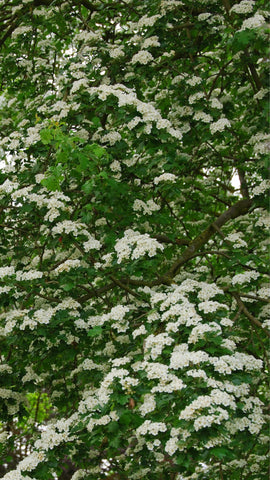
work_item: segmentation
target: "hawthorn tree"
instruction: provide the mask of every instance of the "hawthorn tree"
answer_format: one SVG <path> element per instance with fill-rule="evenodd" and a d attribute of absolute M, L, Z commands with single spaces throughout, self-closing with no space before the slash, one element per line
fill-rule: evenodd
<path fill-rule="evenodd" d="M 270 143 L 267 112 L 268 74 L 268 10 L 264 0 L 117 0 L 0 0 L 1 89 L 0 254 L 0 325 L 1 347 L 0 470 L 3 480 L 78 480 L 82 479 L 197 480 L 203 479 L 258 480 L 267 478 L 269 405 L 267 348 L 269 340 L 268 201 L 267 153 Z"/>

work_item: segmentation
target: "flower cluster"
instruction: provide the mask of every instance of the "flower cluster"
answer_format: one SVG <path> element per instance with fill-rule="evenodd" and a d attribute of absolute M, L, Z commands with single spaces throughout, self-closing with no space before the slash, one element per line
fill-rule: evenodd
<path fill-rule="evenodd" d="M 149 234 L 141 234 L 133 230 L 129 229 L 125 233 L 123 238 L 117 241 L 115 245 L 115 249 L 117 256 L 117 262 L 120 263 L 124 260 L 129 258 L 133 259 L 137 259 L 147 254 L 150 258 L 156 255 L 158 249 L 163 250 L 164 249 L 163 245 L 156 240 L 151 238 Z"/>

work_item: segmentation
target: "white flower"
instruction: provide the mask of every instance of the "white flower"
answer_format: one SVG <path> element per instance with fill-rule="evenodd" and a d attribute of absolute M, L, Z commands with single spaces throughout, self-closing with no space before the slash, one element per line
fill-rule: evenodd
<path fill-rule="evenodd" d="M 156 403 L 155 398 L 152 394 L 147 394 L 145 395 L 144 396 L 144 401 L 142 405 L 138 408 L 143 417 L 144 416 L 148 413 L 154 411 L 156 407 Z"/>
<path fill-rule="evenodd" d="M 211 134 L 215 134 L 217 132 L 222 131 L 227 127 L 231 127 L 230 121 L 229 120 L 225 118 L 222 118 L 217 121 L 210 124 L 210 128 Z"/>
<path fill-rule="evenodd" d="M 211 103 L 211 107 L 214 108 L 219 109 L 219 110 L 223 108 L 223 104 L 215 97 L 213 99 L 212 97 Z"/>
<path fill-rule="evenodd" d="M 246 271 L 243 273 L 241 273 L 234 276 L 231 281 L 233 286 L 234 285 L 238 284 L 241 285 L 245 283 L 249 283 L 252 281 L 250 280 L 255 280 L 260 276 L 259 272 L 253 271 Z"/>
<path fill-rule="evenodd" d="M 81 78 L 80 80 L 74 81 L 70 92 L 72 94 L 78 91 L 82 86 L 86 88 L 88 87 L 88 79 L 86 78 Z"/>
<path fill-rule="evenodd" d="M 136 259 L 146 254 L 150 257 L 156 256 L 157 249 L 163 250 L 164 249 L 163 245 L 156 240 L 151 238 L 148 234 L 141 234 L 137 232 L 130 229 L 125 231 L 124 237 L 116 242 L 115 249 L 117 256 L 117 263 L 121 263 L 125 259 L 131 258 L 132 259 Z"/>
<path fill-rule="evenodd" d="M 158 14 L 150 17 L 146 15 L 142 16 L 138 22 L 139 23 L 135 24 L 135 28 L 138 27 L 139 29 L 145 26 L 153 26 L 156 22 L 156 21 L 162 16 Z"/>
<path fill-rule="evenodd" d="M 81 469 L 79 470 L 78 470 L 72 475 L 71 480 L 81 480 L 85 477 L 86 473 L 86 471 Z"/>
<path fill-rule="evenodd" d="M 0 194 L 5 193 L 11 193 L 13 190 L 17 190 L 19 185 L 17 182 L 13 182 L 7 179 L 4 183 L 0 185 Z"/>
<path fill-rule="evenodd" d="M 188 343 L 195 343 L 199 340 L 205 338 L 205 334 L 208 332 L 216 332 L 216 335 L 221 335 L 222 331 L 220 327 L 217 323 L 213 322 L 209 323 L 211 324 L 198 324 L 200 325 L 194 327 L 191 332 L 188 339 Z"/>
<path fill-rule="evenodd" d="M 121 138 L 122 138 L 120 133 L 112 130 L 106 134 L 101 138 L 101 142 L 103 143 L 107 143 L 107 142 L 112 146 L 117 142 L 121 140 Z"/>
<path fill-rule="evenodd" d="M 160 45 L 160 43 L 157 36 L 152 36 L 147 38 L 146 39 L 142 44 L 142 48 L 145 49 L 147 49 L 149 47 L 159 47 Z"/>
<path fill-rule="evenodd" d="M 200 77 L 196 76 L 192 76 L 192 77 L 186 80 L 186 83 L 192 86 L 194 86 L 199 84 L 203 81 L 202 80 Z"/>
<path fill-rule="evenodd" d="M 170 128 L 167 130 L 170 135 L 179 140 L 181 140 L 183 136 L 182 133 L 185 133 L 183 128 L 182 130 L 173 128 Z"/>
<path fill-rule="evenodd" d="M 164 173 L 159 176 L 154 178 L 154 184 L 157 185 L 161 182 L 164 181 L 168 181 L 174 183 L 178 177 L 173 174 L 169 173 Z"/>
<path fill-rule="evenodd" d="M 235 4 L 230 10 L 230 13 L 244 14 L 252 12 L 255 5 L 255 1 L 253 0 L 242 0 L 239 4 Z"/>
<path fill-rule="evenodd" d="M 171 356 L 170 363 L 170 368 L 175 369 L 181 369 L 190 365 L 188 364 L 200 364 L 209 361 L 209 355 L 205 352 L 200 350 L 195 352 L 190 352 L 186 343 L 181 345 L 177 345 L 174 349 Z"/>
<path fill-rule="evenodd" d="M 163 349 L 166 345 L 170 345 L 175 342 L 174 341 L 168 334 L 166 331 L 165 333 L 161 333 L 156 335 L 150 334 L 145 340 L 145 351 L 149 350 L 150 355 L 153 360 L 155 360 L 158 356 L 162 354 Z"/>
<path fill-rule="evenodd" d="M 212 122 L 213 119 L 211 115 L 207 114 L 206 113 L 202 111 L 199 111 L 195 113 L 193 118 L 198 121 L 200 120 L 205 123 L 209 123 Z"/>
<path fill-rule="evenodd" d="M 45 174 L 39 174 L 35 175 L 36 184 L 37 183 L 41 183 L 42 180 L 45 179 Z"/>
<path fill-rule="evenodd" d="M 38 322 L 42 324 L 48 324 L 50 321 L 55 312 L 56 311 L 52 308 L 47 308 L 49 309 L 40 309 L 34 312 L 34 319 Z"/>
<path fill-rule="evenodd" d="M 198 15 L 198 20 L 201 21 L 207 20 L 211 15 L 211 13 L 206 12 Z"/>
<path fill-rule="evenodd" d="M 258 14 L 253 15 L 255 16 L 249 18 L 245 20 L 244 21 L 242 25 L 240 30 L 253 29 L 258 28 L 265 24 L 265 19 L 262 15 Z"/>
<path fill-rule="evenodd" d="M 171 437 L 166 443 L 165 447 L 165 451 L 170 455 L 173 455 L 178 448 L 177 441 L 178 443 L 178 438 L 176 437 Z"/>
<path fill-rule="evenodd" d="M 56 275 L 63 272 L 67 272 L 71 269 L 76 268 L 78 268 L 81 264 L 80 260 L 76 259 L 73 260 L 69 259 L 62 263 L 52 272 Z"/>
<path fill-rule="evenodd" d="M 15 274 L 15 270 L 13 266 L 9 267 L 1 267 L 0 270 L 0 279 L 1 279 L 7 276 L 11 276 L 11 275 Z"/>
<path fill-rule="evenodd" d="M 151 53 L 150 53 L 146 50 L 142 50 L 136 54 L 132 57 L 131 62 L 132 64 L 139 63 L 145 65 L 152 61 L 154 58 Z"/>
<path fill-rule="evenodd" d="M 108 315 L 108 318 L 119 321 L 122 321 L 129 310 L 129 308 L 128 306 L 118 305 L 114 307 L 113 307 Z"/>
<path fill-rule="evenodd" d="M 263 193 L 269 189 L 270 187 L 270 180 L 268 179 L 264 180 L 262 180 L 260 184 L 253 188 L 252 195 L 255 196 L 259 195 Z"/>
<path fill-rule="evenodd" d="M 137 116 L 135 117 L 131 120 L 131 121 L 127 123 L 127 127 L 130 131 L 131 130 L 137 126 L 137 124 L 141 122 L 142 120 L 143 119 Z"/>
<path fill-rule="evenodd" d="M 33 27 L 29 25 L 30 26 L 25 25 L 23 26 L 17 27 L 12 33 L 11 35 L 12 37 L 13 38 L 28 32 L 31 31 L 32 31 Z"/>
<path fill-rule="evenodd" d="M 23 471 L 31 471 L 36 468 L 37 465 L 44 460 L 45 456 L 46 455 L 42 452 L 39 452 L 35 451 L 33 452 L 22 460 L 19 464 L 20 469 Z"/>
<path fill-rule="evenodd" d="M 233 247 L 235 248 L 246 247 L 249 245 L 242 239 L 243 233 L 241 232 L 235 232 L 237 233 L 232 233 L 226 236 L 224 240 L 226 240 L 233 243 Z"/>
<path fill-rule="evenodd" d="M 165 423 L 161 422 L 152 422 L 149 420 L 145 420 L 145 421 L 141 426 L 137 428 L 136 433 L 139 435 L 144 435 L 149 434 L 154 435 L 158 435 L 159 432 L 165 432 L 167 429 L 167 427 Z"/>
<path fill-rule="evenodd" d="M 214 312 L 220 308 L 228 310 L 229 309 L 227 305 L 217 302 L 209 300 L 207 300 L 207 301 L 199 303 L 198 308 L 198 309 L 203 311 L 205 313 L 209 313 Z"/>
<path fill-rule="evenodd" d="M 111 58 L 118 58 L 124 56 L 123 46 L 117 46 L 119 47 L 115 47 L 111 49 L 110 48 L 109 54 Z"/>
<path fill-rule="evenodd" d="M 100 242 L 90 235 L 88 241 L 84 242 L 83 245 L 85 251 L 88 252 L 91 250 L 99 250 L 102 246 Z"/>
<path fill-rule="evenodd" d="M 144 215 L 152 215 L 153 212 L 156 211 L 160 210 L 161 206 L 157 204 L 151 199 L 146 202 L 142 201 L 143 200 L 136 199 L 134 202 L 133 206 L 133 210 L 136 211 L 142 211 Z"/>
<path fill-rule="evenodd" d="M 139 328 L 135 329 L 132 333 L 133 338 L 135 338 L 140 335 L 144 335 L 148 332 L 147 331 L 144 325 L 141 325 Z"/>
<path fill-rule="evenodd" d="M 260 100 L 265 97 L 264 96 L 268 95 L 268 89 L 264 88 L 265 89 L 261 88 L 257 93 L 253 95 L 253 98 L 256 100 Z"/>
<path fill-rule="evenodd" d="M 43 272 L 36 270 L 29 270 L 29 271 L 22 272 L 24 271 L 16 271 L 16 280 L 21 281 L 26 281 L 31 280 L 38 279 L 43 277 Z"/>
<path fill-rule="evenodd" d="M 119 161 L 115 160 L 110 164 L 110 169 L 114 172 L 121 172 L 121 165 Z"/>
<path fill-rule="evenodd" d="M 205 96 L 203 92 L 198 92 L 194 94 L 190 96 L 189 96 L 188 100 L 189 104 L 192 104 L 199 100 Z"/>

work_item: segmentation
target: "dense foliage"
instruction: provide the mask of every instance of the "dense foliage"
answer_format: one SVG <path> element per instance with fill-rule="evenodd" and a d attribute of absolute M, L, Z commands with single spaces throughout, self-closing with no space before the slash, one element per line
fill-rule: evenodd
<path fill-rule="evenodd" d="M 177 480 L 261 480 L 267 478 L 269 405 L 267 352 L 269 339 L 268 202 L 267 155 L 270 143 L 268 131 L 268 16 L 266 0 L 118 0 L 0 0 L 1 89 L 0 254 L 0 336 L 1 340 L 0 435 L 0 471 L 2 480 L 102 479 Z"/>

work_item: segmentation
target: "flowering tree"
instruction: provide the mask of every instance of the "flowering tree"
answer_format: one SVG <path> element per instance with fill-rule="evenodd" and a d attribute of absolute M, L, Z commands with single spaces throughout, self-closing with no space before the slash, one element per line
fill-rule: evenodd
<path fill-rule="evenodd" d="M 267 349 L 269 338 L 269 273 L 267 267 L 267 207 L 267 150 L 269 146 L 267 111 L 267 9 L 265 0 L 180 0 L 67 0 L 0 0 L 1 89 L 0 260 L 1 409 L 0 426 L 0 470 L 2 480 L 100 479 L 179 480 L 198 479 L 257 480 L 267 477 L 268 371 Z"/>

